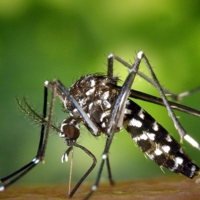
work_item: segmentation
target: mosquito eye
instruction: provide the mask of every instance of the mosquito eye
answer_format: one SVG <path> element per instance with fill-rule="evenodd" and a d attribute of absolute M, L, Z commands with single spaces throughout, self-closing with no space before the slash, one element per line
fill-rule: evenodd
<path fill-rule="evenodd" d="M 80 133 L 79 129 L 72 125 L 66 124 L 61 128 L 63 128 L 63 132 L 68 139 L 73 139 L 73 140 L 78 138 L 80 134 Z"/>

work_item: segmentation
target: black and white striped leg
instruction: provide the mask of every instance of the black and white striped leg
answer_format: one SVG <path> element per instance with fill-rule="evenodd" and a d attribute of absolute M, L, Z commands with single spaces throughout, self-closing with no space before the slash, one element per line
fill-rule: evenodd
<path fill-rule="evenodd" d="M 50 129 L 52 115 L 53 109 L 53 103 L 55 96 L 55 89 L 53 93 L 52 91 L 52 96 L 50 110 L 48 118 L 48 122 L 46 124 L 42 123 L 41 128 L 39 144 L 38 146 L 37 153 L 34 159 L 26 165 L 21 168 L 13 173 L 1 179 L 0 180 L 0 185 L 1 183 L 0 190 L 1 192 L 21 178 L 39 163 L 44 160 L 46 146 L 49 132 L 49 127 Z M 47 113 L 47 96 L 48 96 L 46 87 L 44 87 L 44 97 L 43 110 L 43 114 L 42 118 L 45 119 L 46 119 Z"/>

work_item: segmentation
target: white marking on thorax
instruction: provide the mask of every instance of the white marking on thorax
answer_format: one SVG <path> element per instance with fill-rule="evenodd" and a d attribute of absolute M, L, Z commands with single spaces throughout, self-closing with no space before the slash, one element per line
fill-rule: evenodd
<path fill-rule="evenodd" d="M 93 94 L 94 90 L 95 92 L 95 87 L 94 87 L 90 89 L 85 93 L 87 96 L 91 96 L 89 95 Z"/>
<path fill-rule="evenodd" d="M 102 122 L 104 118 L 110 114 L 109 112 L 103 112 L 100 118 L 101 123 Z"/>
<path fill-rule="evenodd" d="M 90 111 L 92 109 L 93 103 L 94 102 L 90 103 L 88 107 Z"/>
<path fill-rule="evenodd" d="M 95 81 L 94 80 L 90 80 L 91 84 L 91 87 L 94 87 L 95 85 Z"/>
<path fill-rule="evenodd" d="M 102 94 L 102 98 L 105 100 L 107 100 L 109 96 L 109 91 L 107 91 Z"/>
<path fill-rule="evenodd" d="M 110 108 L 111 106 L 111 105 L 107 100 L 103 100 L 102 104 L 103 102 L 103 104 L 106 108 Z"/>
<path fill-rule="evenodd" d="M 125 108 L 125 112 L 124 110 L 125 114 L 132 114 L 132 110 L 128 109 Z"/>

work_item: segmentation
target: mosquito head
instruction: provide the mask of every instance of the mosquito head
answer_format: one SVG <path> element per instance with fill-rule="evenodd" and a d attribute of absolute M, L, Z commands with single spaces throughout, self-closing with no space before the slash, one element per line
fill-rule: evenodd
<path fill-rule="evenodd" d="M 73 117 L 70 117 L 66 119 L 62 122 L 61 127 L 60 131 L 61 129 L 61 131 L 59 135 L 61 136 L 59 137 L 65 138 L 67 145 L 70 146 L 74 143 L 79 136 L 80 134 L 80 129 L 77 122 L 76 121 Z"/>

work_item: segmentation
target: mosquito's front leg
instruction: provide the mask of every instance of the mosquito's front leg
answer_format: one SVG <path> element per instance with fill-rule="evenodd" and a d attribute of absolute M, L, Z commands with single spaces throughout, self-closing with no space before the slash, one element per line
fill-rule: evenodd
<path fill-rule="evenodd" d="M 2 186 L 0 186 L 0 191 L 2 191 L 4 190 L 11 185 L 21 178 L 26 174 L 39 163 L 44 159 L 45 151 L 48 137 L 48 133 L 49 129 L 51 126 L 51 120 L 52 114 L 53 104 L 50 109 L 50 113 L 51 113 L 48 118 L 49 121 L 46 123 L 42 123 L 41 127 L 40 138 L 36 155 L 34 159 L 24 166 L 18 170 L 11 174 L 1 179 L 0 180 L 0 184 L 1 182 Z M 44 88 L 44 97 L 43 110 L 43 114 L 42 119 L 46 119 L 47 113 L 47 88 Z M 52 94 L 52 98 L 54 98 L 54 95 L 56 94 Z M 48 128 L 45 127 L 48 126 Z"/>

